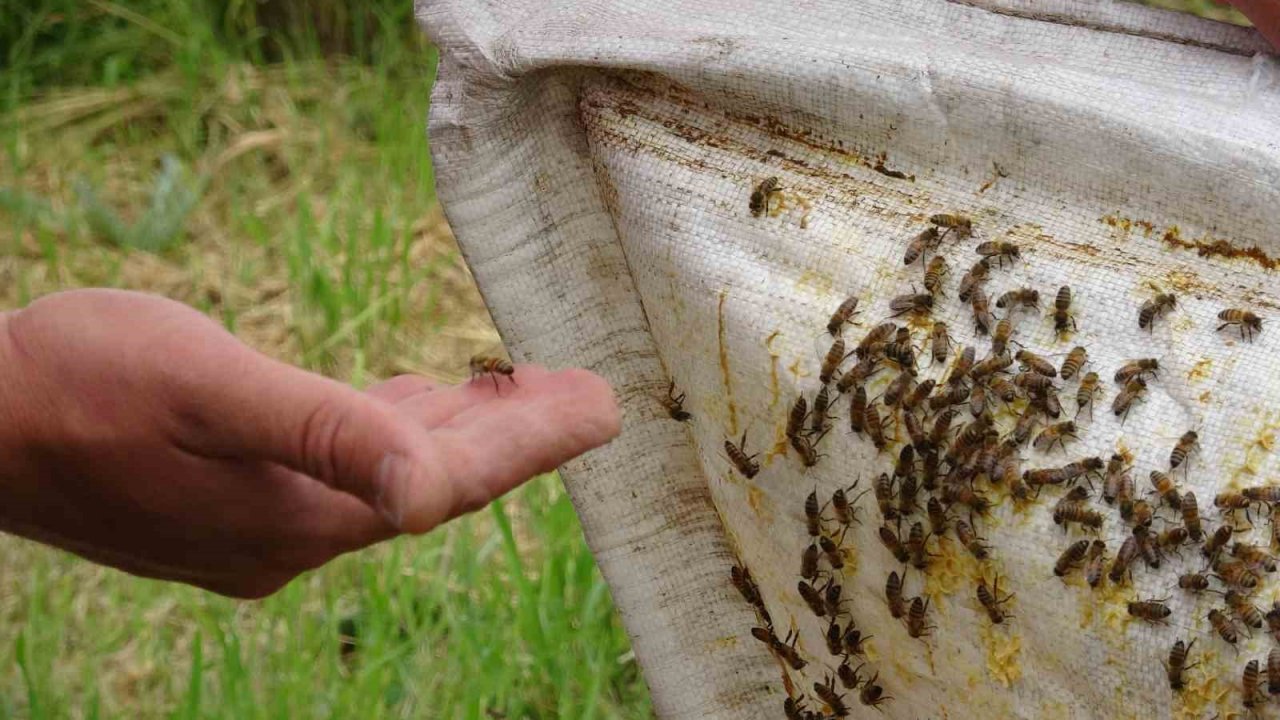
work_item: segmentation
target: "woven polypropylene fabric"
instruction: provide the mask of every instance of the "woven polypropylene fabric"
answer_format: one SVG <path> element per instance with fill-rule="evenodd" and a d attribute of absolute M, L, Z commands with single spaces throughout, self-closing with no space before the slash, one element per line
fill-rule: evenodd
<path fill-rule="evenodd" d="M 1280 326 L 1266 328 L 1251 344 L 1216 326 L 1219 309 L 1240 305 L 1279 320 L 1280 68 L 1251 31 L 1112 2 L 892 0 L 662 3 L 643 0 L 466 2 L 420 2 L 419 18 L 442 51 L 430 126 L 440 199 L 512 355 L 518 360 L 594 369 L 615 384 L 624 409 L 624 434 L 613 444 L 568 464 L 563 473 L 595 554 L 611 586 L 662 718 L 780 718 L 787 689 L 806 694 L 839 664 L 824 648 L 824 629 L 795 592 L 805 530 L 803 501 L 892 470 L 894 458 L 849 431 L 848 398 L 840 399 L 817 466 L 805 469 L 783 437 L 787 411 L 798 393 L 814 398 L 829 314 L 850 294 L 859 298 L 860 315 L 845 332 L 852 343 L 889 315 L 889 298 L 922 288 L 922 268 L 901 264 L 906 243 L 938 211 L 972 216 L 976 236 L 943 243 L 952 273 L 932 315 L 948 323 L 955 346 L 988 350 L 955 290 L 980 241 L 1016 242 L 1022 258 L 992 272 L 991 297 L 1022 285 L 1040 289 L 1040 312 L 1020 314 L 1014 339 L 1058 362 L 1075 345 L 1085 346 L 1105 392 L 1067 450 L 1022 452 L 1028 469 L 1128 451 L 1141 495 L 1183 431 L 1197 429 L 1201 444 L 1178 488 L 1196 493 L 1208 527 L 1221 523 L 1211 499 L 1220 490 L 1275 481 L 1274 432 L 1280 428 Z M 1066 584 L 1051 572 L 1061 550 L 1087 534 L 1054 525 L 1055 488 L 1018 510 L 1007 500 L 975 523 L 993 550 L 989 563 L 974 562 L 951 536 L 931 541 L 930 571 L 905 570 L 907 594 L 929 597 L 932 635 L 913 640 L 885 606 L 885 578 L 904 569 L 877 540 L 880 514 L 869 494 L 860 500 L 862 523 L 848 532 L 842 581 L 848 616 L 872 636 L 864 672 L 879 672 L 887 717 L 1208 717 L 1242 710 L 1241 669 L 1276 644 L 1263 631 L 1242 637 L 1237 652 L 1210 629 L 1205 615 L 1222 597 L 1180 593 L 1175 577 L 1205 565 L 1196 546 L 1169 557 L 1157 571 L 1137 563 L 1131 584 L 1091 591 L 1075 574 Z M 761 621 L 729 582 L 729 568 L 740 561 L 754 573 L 779 635 L 795 627 L 808 667 L 791 671 L 749 633 Z M 1116 368 L 1141 356 L 1159 358 L 1160 374 L 1123 422 L 1111 413 Z M 974 582 L 999 575 L 1014 618 L 995 628 L 974 598 Z M 1172 693 L 1161 664 L 1175 639 L 1197 640 L 1186 691 Z M 1150 333 L 1137 330 L 1138 307 L 1160 290 L 1178 294 L 1178 307 Z M 733 470 L 722 444 L 745 433 L 763 468 L 751 481 Z M 1046 314 L 1062 284 L 1072 287 L 1077 331 L 1061 339 Z M 1171 598 L 1167 626 L 1131 621 L 1125 603 L 1136 598 Z M 1112 558 L 1130 531 L 1112 508 L 1092 499 Z M 748 209 L 752 187 L 770 175 L 783 187 L 773 212 L 755 217 Z M 671 381 L 686 395 L 687 424 L 672 420 L 660 403 Z M 1253 601 L 1266 610 L 1280 589 L 1269 576 Z M 854 690 L 845 696 L 855 717 L 876 717 Z M 1067 419 L 1075 412 L 1075 382 L 1061 383 Z M 1266 543 L 1266 523 L 1234 539 Z M 1178 513 L 1164 509 L 1154 529 L 1172 527 Z M 919 379 L 946 375 L 925 359 Z M 870 387 L 875 396 L 893 376 L 887 372 Z"/>

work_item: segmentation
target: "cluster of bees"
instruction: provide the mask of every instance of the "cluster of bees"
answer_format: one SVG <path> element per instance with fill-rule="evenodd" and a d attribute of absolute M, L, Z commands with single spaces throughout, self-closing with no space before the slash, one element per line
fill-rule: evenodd
<path fill-rule="evenodd" d="M 1280 486 L 1260 486 L 1214 497 L 1223 522 L 1212 530 L 1193 491 L 1181 492 L 1175 473 L 1186 472 L 1200 438 L 1188 430 L 1170 450 L 1168 469 L 1150 471 L 1151 492 L 1144 497 L 1135 486 L 1131 455 L 1118 451 L 1107 460 L 1088 455 L 1054 467 L 1024 468 L 1023 450 L 1068 452 L 1106 388 L 1083 345 L 1068 350 L 1059 365 L 1015 341 L 1018 322 L 1040 314 L 1041 293 L 1033 288 L 1014 288 L 991 299 L 985 288 L 994 274 L 1023 257 L 1015 243 L 991 241 L 976 244 L 976 258 L 959 280 L 957 298 L 967 306 L 976 335 L 990 340 L 985 352 L 954 343 L 946 323 L 931 316 L 944 297 L 951 266 L 941 251 L 948 238 L 958 242 L 973 236 L 973 222 L 957 213 L 930 216 L 929 226 L 907 242 L 902 264 L 922 267 L 924 291 L 900 295 L 888 301 L 890 316 L 855 341 L 847 333 L 858 311 L 858 298 L 850 297 L 835 310 L 825 327 L 832 341 L 821 362 L 816 394 L 798 396 L 790 406 L 785 433 L 790 448 L 806 470 L 822 461 L 821 442 L 838 423 L 837 408 L 847 404 L 847 429 L 893 459 L 892 466 L 857 495 L 858 481 L 822 502 L 815 489 L 804 502 L 808 544 L 802 553 L 797 591 L 811 612 L 827 624 L 826 647 L 839 664 L 812 688 L 816 703 L 797 691 L 785 699 L 785 717 L 804 720 L 847 717 L 850 706 L 838 686 L 874 708 L 891 699 L 865 661 L 865 635 L 852 616 L 842 591 L 845 533 L 859 520 L 857 503 L 872 492 L 879 515 L 878 538 L 903 569 L 887 574 L 884 601 L 910 637 L 926 641 L 931 632 L 929 599 L 906 592 L 914 576 L 929 573 L 937 545 L 949 533 L 984 569 L 974 584 L 973 595 L 993 625 L 1011 620 L 1007 605 L 1014 597 L 988 569 L 992 551 L 980 533 L 981 524 L 995 504 L 1007 501 L 1020 511 L 1040 502 L 1045 487 L 1064 490 L 1051 507 L 1053 523 L 1095 536 L 1069 543 L 1051 569 L 1059 579 L 1081 570 L 1089 587 L 1129 584 L 1139 563 L 1156 570 L 1167 556 L 1197 545 L 1206 563 L 1202 571 L 1180 575 L 1177 585 L 1184 592 L 1222 594 L 1223 606 L 1210 610 L 1206 619 L 1218 638 L 1235 648 L 1242 630 L 1267 628 L 1280 643 L 1280 602 L 1265 613 L 1250 602 L 1264 573 L 1275 572 L 1277 561 L 1266 548 L 1234 540 L 1240 514 L 1265 509 L 1271 513 L 1272 542 L 1280 546 Z M 796 647 L 796 631 L 779 638 L 758 587 L 745 564 L 732 568 L 731 582 L 756 611 L 760 623 L 751 632 L 787 666 L 798 671 L 809 662 Z M 1114 372 L 1111 412 L 1123 423 L 1160 376 L 1157 358 L 1129 360 Z M 1266 694 L 1260 689 L 1261 663 L 1249 660 L 1241 676 L 1244 705 L 1251 710 L 1280 689 L 1279 648 L 1266 659 Z M 1047 313 L 1059 338 L 1077 328 L 1070 286 L 1054 291 Z M 1171 690 L 1181 691 L 1195 640 L 1177 639 L 1164 662 Z M 1172 612 L 1167 599 L 1135 597 L 1126 604 L 1129 615 L 1140 621 L 1167 625 Z M 1176 296 L 1161 292 L 1138 307 L 1137 325 L 1148 332 L 1177 306 Z M 762 468 L 743 437 L 724 441 L 724 452 L 738 473 L 751 480 Z M 1219 331 L 1233 326 L 1249 340 L 1262 329 L 1262 320 L 1250 310 L 1232 308 L 1221 311 Z M 1128 530 L 1114 557 L 1101 536 L 1105 507 L 1114 507 Z M 753 215 L 766 214 L 771 196 L 781 190 L 775 177 L 757 185 L 749 203 Z M 688 419 L 673 384 L 663 402 L 673 419 Z M 920 366 L 943 365 L 939 379 L 920 379 Z M 1064 395 L 1075 402 L 1069 417 L 1061 399 Z"/>

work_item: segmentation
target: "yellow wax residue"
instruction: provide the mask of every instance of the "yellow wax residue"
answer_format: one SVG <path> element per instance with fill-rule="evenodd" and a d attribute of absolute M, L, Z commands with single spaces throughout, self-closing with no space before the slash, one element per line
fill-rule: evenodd
<path fill-rule="evenodd" d="M 748 504 L 756 516 L 767 523 L 772 523 L 774 519 L 772 509 L 767 502 L 767 499 L 762 491 L 756 485 L 747 485 L 747 498 Z"/>
<path fill-rule="evenodd" d="M 772 344 L 781 333 L 776 330 L 765 339 L 765 348 L 769 350 L 770 360 L 770 390 L 771 394 L 769 406 L 770 411 L 774 409 L 779 399 L 780 393 L 779 375 L 778 371 L 779 365 L 780 355 L 773 351 Z"/>
<path fill-rule="evenodd" d="M 719 294 L 718 313 L 718 326 L 719 360 L 722 373 L 722 380 L 728 400 L 729 424 L 729 431 L 731 435 L 737 435 L 738 429 L 737 408 L 733 398 L 732 379 L 730 368 L 726 339 L 725 304 L 727 297 L 727 291 L 723 291 Z"/>
<path fill-rule="evenodd" d="M 963 587 L 975 585 L 978 569 L 976 560 L 959 544 L 944 536 L 938 543 L 935 557 L 931 558 L 928 572 L 924 574 L 925 582 L 923 593 L 930 601 L 931 607 L 940 608 L 944 605 L 943 598 L 956 593 Z"/>
<path fill-rule="evenodd" d="M 1212 396 L 1209 391 L 1204 391 L 1197 399 L 1203 404 L 1208 404 Z"/>
<path fill-rule="evenodd" d="M 845 566 L 843 571 L 844 577 L 849 577 L 857 573 L 859 557 L 855 546 L 847 545 L 840 548 L 839 551 L 844 560 Z"/>
<path fill-rule="evenodd" d="M 797 358 L 787 368 L 789 373 L 798 380 L 809 377 L 811 375 L 802 368 L 802 358 Z"/>
<path fill-rule="evenodd" d="M 1103 634 L 1109 638 L 1124 638 L 1128 627 L 1133 618 L 1128 614 L 1128 602 L 1133 599 L 1133 591 L 1129 588 L 1116 585 L 1108 580 L 1105 585 L 1093 594 L 1096 599 L 1096 604 L 1102 604 L 1102 619 L 1106 627 L 1113 632 Z"/>
<path fill-rule="evenodd" d="M 870 662 L 877 662 L 880 658 L 876 645 L 871 639 L 864 641 L 864 650 L 866 658 Z"/>
<path fill-rule="evenodd" d="M 986 652 L 988 675 L 1007 689 L 1023 675 L 1018 659 L 1022 644 L 1021 634 L 1007 633 L 989 624 L 983 624 L 980 631 Z"/>
<path fill-rule="evenodd" d="M 775 436 L 774 443 L 771 448 L 767 451 L 762 461 L 765 466 L 770 465 L 775 457 L 786 456 L 788 448 L 788 441 L 785 434 L 786 430 L 785 425 L 780 425 L 775 428 Z"/>
<path fill-rule="evenodd" d="M 1216 665 L 1217 653 L 1211 651 L 1199 652 L 1199 643 L 1194 649 L 1199 656 L 1188 661 L 1201 663 L 1201 667 L 1187 670 L 1184 675 L 1186 685 L 1182 691 L 1174 695 L 1173 703 L 1174 717 L 1180 720 L 1201 720 L 1208 710 L 1215 707 L 1221 713 L 1225 713 L 1229 716 L 1235 702 L 1233 695 L 1235 688 L 1230 682 L 1224 683 L 1213 669 Z"/>
<path fill-rule="evenodd" d="M 1108 214 L 1100 218 L 1100 221 L 1112 227 L 1117 229 L 1126 234 L 1129 233 L 1132 227 L 1132 221 L 1116 214 Z"/>
<path fill-rule="evenodd" d="M 796 284 L 798 288 L 811 288 L 819 293 L 828 294 L 834 292 L 834 284 L 832 279 L 829 275 L 821 274 L 812 270 L 805 270 L 797 279 Z"/>
<path fill-rule="evenodd" d="M 712 650 L 732 648 L 738 644 L 738 637 L 735 635 L 730 635 L 728 636 L 719 638 L 711 641 L 710 645 Z"/>
<path fill-rule="evenodd" d="M 1206 357 L 1199 360 L 1193 366 L 1187 373 L 1187 380 L 1193 382 L 1208 378 L 1212 365 L 1212 360 Z"/>

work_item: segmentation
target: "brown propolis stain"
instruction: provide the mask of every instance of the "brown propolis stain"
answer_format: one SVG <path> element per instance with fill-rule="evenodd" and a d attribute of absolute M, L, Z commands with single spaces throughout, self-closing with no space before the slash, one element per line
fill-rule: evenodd
<path fill-rule="evenodd" d="M 739 429 L 736 405 L 732 388 L 732 382 L 726 343 L 725 304 L 727 297 L 727 291 L 720 291 L 718 307 L 718 326 L 719 360 L 722 376 L 722 380 L 728 401 L 729 425 L 729 432 L 730 436 L 737 436 Z"/>
<path fill-rule="evenodd" d="M 1211 258 L 1241 259 L 1252 262 L 1266 270 L 1273 271 L 1280 267 L 1280 258 L 1272 257 L 1256 245 L 1245 248 L 1238 247 L 1223 238 L 1215 239 L 1207 237 L 1200 239 L 1188 240 L 1183 238 L 1177 225 L 1166 230 L 1161 239 L 1170 248 L 1195 250 L 1200 257 Z"/>

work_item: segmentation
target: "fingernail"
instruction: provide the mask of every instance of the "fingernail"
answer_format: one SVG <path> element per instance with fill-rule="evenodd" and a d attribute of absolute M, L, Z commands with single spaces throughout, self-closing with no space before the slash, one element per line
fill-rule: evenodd
<path fill-rule="evenodd" d="M 411 478 L 412 467 L 408 459 L 398 453 L 387 453 L 381 461 L 375 480 L 376 485 L 375 508 L 396 530 L 402 527 L 407 492 Z"/>

